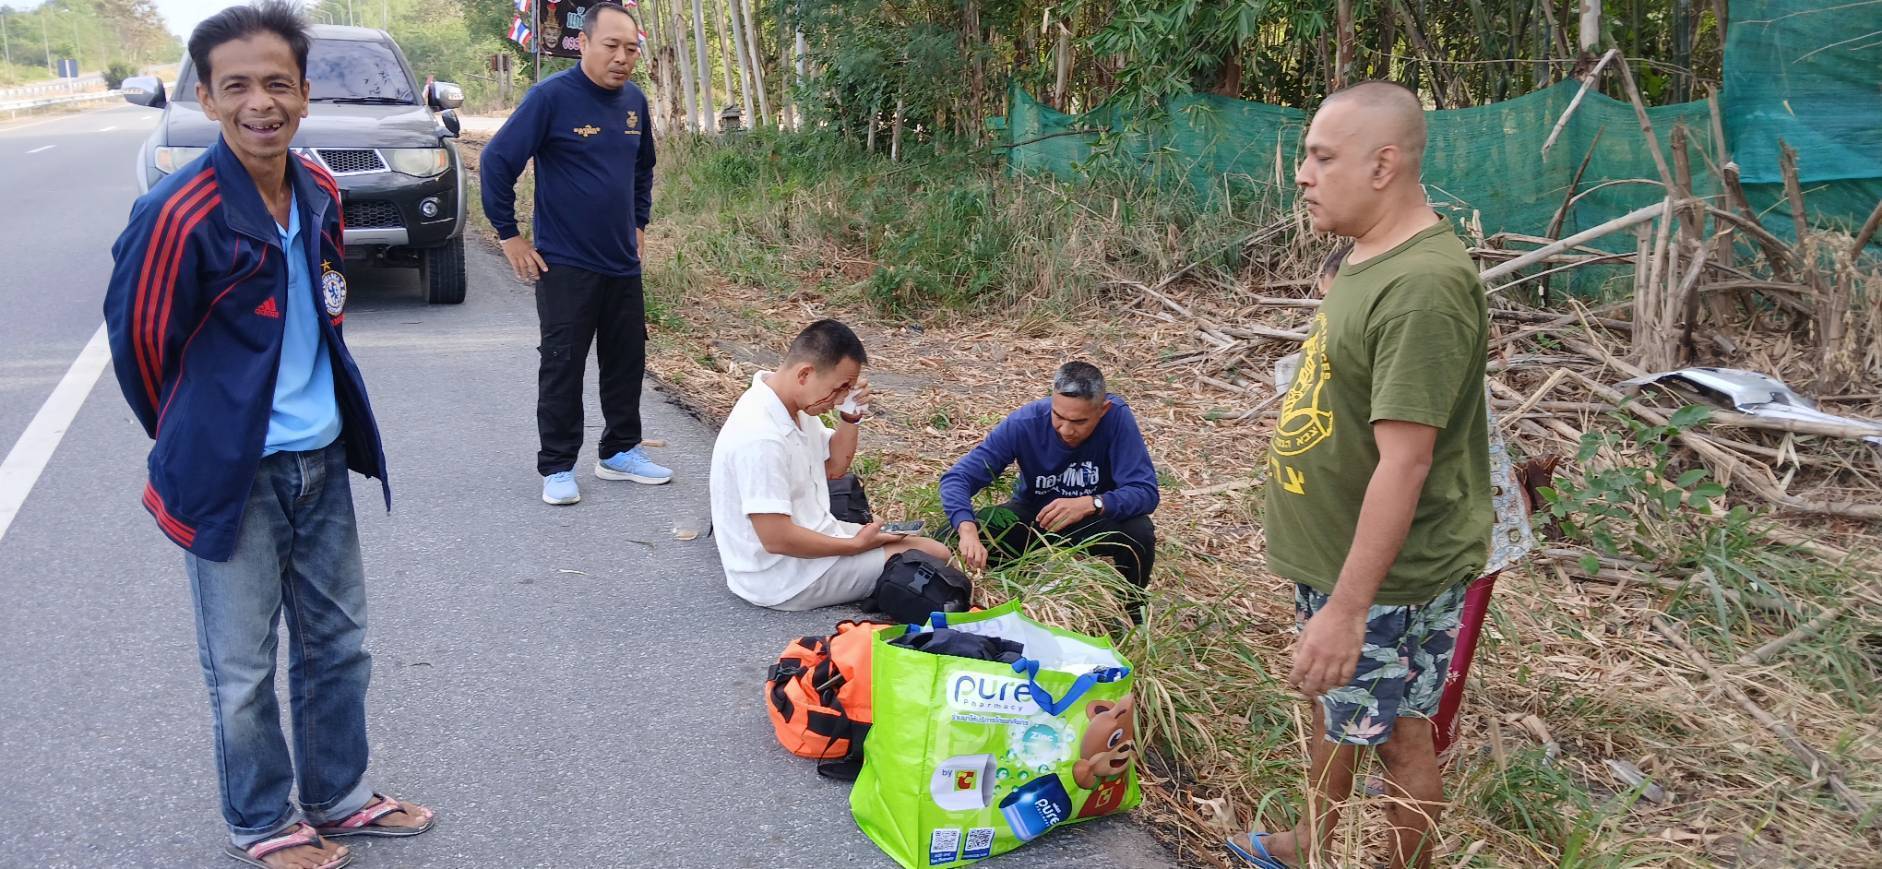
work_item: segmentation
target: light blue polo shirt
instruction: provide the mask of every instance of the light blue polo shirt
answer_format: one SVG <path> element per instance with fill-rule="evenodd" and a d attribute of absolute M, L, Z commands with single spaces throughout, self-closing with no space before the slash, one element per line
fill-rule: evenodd
<path fill-rule="evenodd" d="M 342 424 L 335 394 L 329 355 L 326 351 L 320 319 L 324 314 L 309 272 L 307 252 L 299 241 L 302 230 L 297 198 L 290 203 L 290 223 L 284 230 L 276 224 L 288 270 L 287 303 L 284 307 L 284 334 L 279 358 L 270 417 L 263 456 L 284 451 L 297 452 L 326 448 L 340 435 Z"/>

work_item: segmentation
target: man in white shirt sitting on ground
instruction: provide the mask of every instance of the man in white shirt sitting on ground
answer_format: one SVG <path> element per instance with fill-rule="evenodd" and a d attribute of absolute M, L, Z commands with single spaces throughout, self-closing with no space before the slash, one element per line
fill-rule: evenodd
<path fill-rule="evenodd" d="M 833 431 L 819 418 L 850 397 L 856 407 L 867 406 L 868 388 L 860 373 L 868 358 L 858 337 L 841 322 L 827 319 L 812 323 L 797 336 L 776 372 L 759 372 L 727 418 L 714 446 L 710 477 L 710 494 L 715 537 L 730 590 L 751 604 L 786 611 L 802 611 L 860 600 L 872 594 L 890 556 L 915 548 L 945 560 L 951 555 L 946 545 L 929 538 L 885 533 L 879 522 L 861 526 L 836 519 L 831 513 L 828 480 L 847 474 L 857 448 L 862 415 L 839 413 L 840 424 Z"/>

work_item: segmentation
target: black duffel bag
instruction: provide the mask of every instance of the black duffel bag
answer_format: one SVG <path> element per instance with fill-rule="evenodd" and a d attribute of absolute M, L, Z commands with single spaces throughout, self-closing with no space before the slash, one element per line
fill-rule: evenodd
<path fill-rule="evenodd" d="M 970 608 L 971 582 L 966 574 L 943 561 L 919 550 L 909 550 L 890 557 L 872 595 L 861 603 L 865 609 L 886 614 L 894 621 L 911 624 L 925 624 L 933 612 L 965 612 Z"/>
<path fill-rule="evenodd" d="M 864 488 L 855 474 L 846 474 L 828 481 L 831 514 L 838 520 L 862 525 L 872 522 L 873 518 Z"/>

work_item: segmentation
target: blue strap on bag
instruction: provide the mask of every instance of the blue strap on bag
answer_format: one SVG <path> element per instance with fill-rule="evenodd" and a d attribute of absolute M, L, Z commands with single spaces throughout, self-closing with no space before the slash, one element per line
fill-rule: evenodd
<path fill-rule="evenodd" d="M 1041 666 L 1038 660 L 1023 658 L 1011 664 L 1015 672 L 1026 676 L 1030 695 L 1041 710 L 1054 717 L 1062 716 L 1064 712 L 1073 707 L 1081 697 L 1097 684 L 1114 682 L 1127 676 L 1131 670 L 1127 667 L 1095 668 L 1091 671 L 1079 676 L 1063 696 L 1056 699 L 1037 682 L 1037 675 Z"/>

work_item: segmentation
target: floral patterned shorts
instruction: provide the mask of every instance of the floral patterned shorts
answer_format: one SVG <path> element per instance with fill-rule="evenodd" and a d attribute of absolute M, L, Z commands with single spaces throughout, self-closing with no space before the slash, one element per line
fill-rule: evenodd
<path fill-rule="evenodd" d="M 1459 582 L 1424 605 L 1369 607 L 1364 643 L 1352 683 L 1321 696 L 1326 739 L 1336 743 L 1375 746 L 1387 741 L 1399 716 L 1413 716 L 1431 719 L 1437 712 L 1456 644 L 1469 582 Z M 1328 603 L 1329 596 L 1308 586 L 1296 584 L 1296 607 L 1299 627 Z"/>

